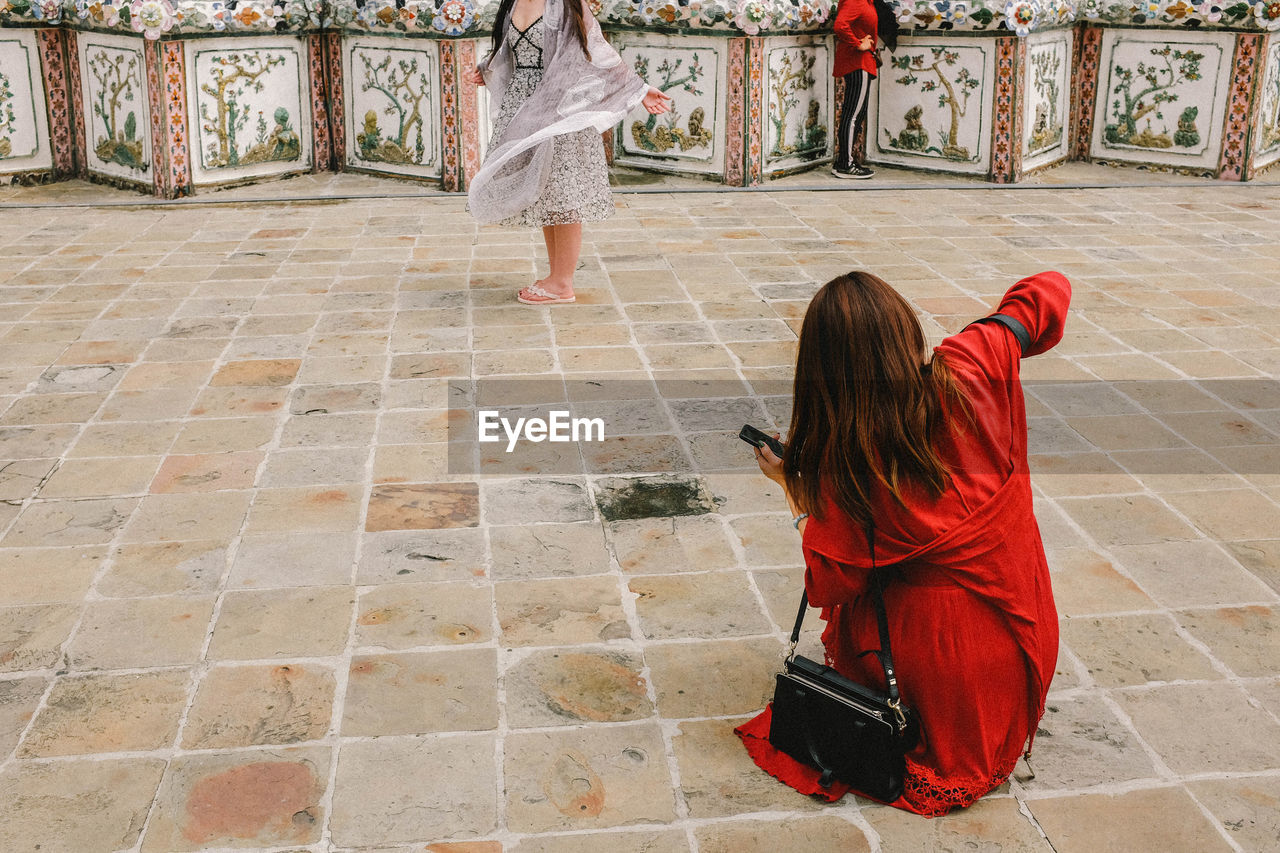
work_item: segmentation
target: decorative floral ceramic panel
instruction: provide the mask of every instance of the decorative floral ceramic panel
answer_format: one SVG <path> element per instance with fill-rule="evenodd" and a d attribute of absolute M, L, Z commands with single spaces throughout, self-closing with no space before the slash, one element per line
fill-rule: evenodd
<path fill-rule="evenodd" d="M 78 39 L 83 114 L 86 118 L 86 148 L 89 170 L 147 184 L 152 183 L 151 164 L 150 116 L 145 85 L 145 65 L 140 40 L 86 33 Z"/>
<path fill-rule="evenodd" d="M 627 34 L 616 37 L 615 45 L 624 60 L 644 79 L 671 96 L 671 111 L 660 116 L 651 116 L 639 105 L 625 118 L 615 134 L 617 148 L 615 162 L 689 172 L 717 174 L 723 171 L 724 62 L 727 45 L 723 40 L 695 38 L 645 37 Z"/>
<path fill-rule="evenodd" d="M 311 160 L 310 121 L 304 89 L 302 42 L 294 38 L 270 39 L 200 40 L 186 43 L 189 110 L 197 156 L 193 158 L 195 183 L 235 180 L 244 177 L 286 173 L 309 169 Z"/>
<path fill-rule="evenodd" d="M 0 30 L 0 173 L 51 168 L 52 163 L 49 144 L 44 84 L 40 71 L 35 35 L 32 31 Z"/>
<path fill-rule="evenodd" d="M 1223 111 L 1229 95 L 1229 73 L 1234 37 L 1223 33 L 1155 33 L 1107 30 L 1104 36 L 1091 156 L 1103 159 L 1213 168 L 1217 166 L 1222 140 Z"/>
<path fill-rule="evenodd" d="M 433 42 L 365 38 L 345 41 L 345 90 L 349 95 L 346 163 L 355 168 L 426 177 L 437 177 L 440 173 L 440 146 L 439 65 L 437 44 Z"/>
<path fill-rule="evenodd" d="M 825 39 L 771 39 L 766 40 L 767 66 L 766 92 L 768 106 L 763 133 L 766 166 L 776 169 L 783 169 L 831 156 L 833 136 L 832 125 L 833 79 L 831 75 L 831 52 Z"/>
<path fill-rule="evenodd" d="M 1026 45 L 1026 63 L 1023 80 L 1024 104 L 1023 133 L 1023 169 L 1035 168 L 1067 157 L 1067 130 L 1070 102 L 1072 55 L 1071 32 L 1055 31 L 1029 36 Z"/>
<path fill-rule="evenodd" d="M 984 173 L 989 169 L 991 94 L 994 78 L 994 45 L 978 41 L 940 41 L 905 37 L 881 68 L 877 85 L 873 85 L 868 128 L 868 158 L 875 161 L 966 173 Z"/>
<path fill-rule="evenodd" d="M 1262 167 L 1280 160 L 1280 38 L 1273 36 L 1263 59 L 1265 64 L 1262 73 L 1260 117 L 1255 134 L 1255 167 Z"/>

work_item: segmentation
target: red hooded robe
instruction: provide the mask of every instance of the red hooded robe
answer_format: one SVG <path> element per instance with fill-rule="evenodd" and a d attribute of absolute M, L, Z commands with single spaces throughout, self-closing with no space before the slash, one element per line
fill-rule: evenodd
<path fill-rule="evenodd" d="M 923 732 L 920 744 L 908 754 L 905 792 L 893 805 L 931 817 L 970 804 L 1006 779 L 1041 718 L 1058 651 L 1058 625 L 1046 560 L 1033 510 L 1027 459 L 1027 423 L 1019 373 L 1020 347 L 1014 335 L 1003 325 L 981 322 L 943 341 L 934 354 L 946 363 L 971 405 L 975 427 L 953 430 L 940 440 L 938 450 L 952 468 L 952 483 L 937 500 L 912 487 L 904 489 L 905 507 L 881 488 L 874 505 L 877 564 L 895 567 L 896 578 L 884 589 L 892 649 L 903 701 L 918 712 Z M 884 675 L 874 655 L 858 657 L 860 651 L 879 647 L 876 619 L 866 584 L 871 558 L 865 533 L 855 521 L 829 501 L 821 518 L 810 518 L 803 539 L 808 596 L 827 622 L 823 637 L 828 664 L 857 681 L 884 688 Z M 1060 340 L 1070 299 L 1070 284 L 1057 272 L 1026 278 L 1008 291 L 997 310 L 1022 322 L 1033 340 L 1027 356 L 1046 351 Z M 817 786 L 817 772 L 773 749 L 767 742 L 770 710 L 738 729 L 757 764 L 801 792 L 837 799 L 848 790 L 837 783 L 827 792 Z"/>

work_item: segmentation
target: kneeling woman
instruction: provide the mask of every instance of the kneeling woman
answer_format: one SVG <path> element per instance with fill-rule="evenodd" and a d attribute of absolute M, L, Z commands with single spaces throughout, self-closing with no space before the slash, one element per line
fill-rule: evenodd
<path fill-rule="evenodd" d="M 822 609 L 827 664 L 856 681 L 884 689 L 884 676 L 876 657 L 859 652 L 879 648 L 877 622 L 866 582 L 873 561 L 865 525 L 873 525 L 876 564 L 893 569 L 884 596 L 902 700 L 920 715 L 922 741 L 906 756 L 907 780 L 897 807 L 933 817 L 970 804 L 1003 782 L 1033 739 L 1057 658 L 1058 625 L 1045 556 L 1033 510 L 1027 459 L 1027 425 L 1019 371 L 1019 358 L 1044 352 L 1060 340 L 1070 299 L 1068 280 L 1054 272 L 1022 280 L 1006 293 L 997 311 L 1019 322 L 1029 334 L 1025 353 L 1016 333 L 1000 322 L 979 322 L 944 340 L 929 359 L 921 327 L 910 305 L 885 282 L 866 272 L 854 272 L 831 281 L 817 293 L 804 319 L 799 342 L 790 435 L 781 461 L 766 449 L 756 453 L 762 472 L 782 485 L 802 536 L 809 601 Z M 816 773 L 768 745 L 769 710 L 738 730 L 757 764 L 799 790 L 836 799 L 848 789 L 819 789 Z"/>
<path fill-rule="evenodd" d="M 492 103 L 499 105 L 488 154 L 469 189 L 469 208 L 479 222 L 542 228 L 550 265 L 550 274 L 518 292 L 519 302 L 536 305 L 574 302 L 573 276 L 580 254 L 583 222 L 603 220 L 614 212 L 601 133 L 615 125 L 640 102 L 651 115 L 668 111 L 670 98 L 641 79 L 606 41 L 585 0 L 501 0 L 495 18 L 491 52 L 468 77 L 472 83 L 488 86 Z"/>

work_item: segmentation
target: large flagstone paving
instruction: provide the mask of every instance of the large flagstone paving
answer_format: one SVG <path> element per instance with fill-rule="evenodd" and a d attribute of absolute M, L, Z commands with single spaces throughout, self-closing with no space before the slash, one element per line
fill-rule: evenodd
<path fill-rule="evenodd" d="M 1108 189 L 1043 188 L 620 194 L 613 219 L 587 228 L 577 305 L 528 309 L 511 297 L 537 270 L 533 233 L 476 227 L 457 197 L 133 208 L 4 208 L 0 237 L 0 851 L 364 850 L 468 853 L 990 849 L 1029 851 L 1274 850 L 1280 843 L 1280 188 L 1201 185 Z M 1062 618 L 1063 646 L 1033 764 L 971 809 L 933 822 L 850 797 L 830 806 L 799 796 L 753 767 L 731 731 L 767 701 L 801 584 L 798 543 L 777 489 L 755 471 L 737 426 L 785 427 L 795 333 L 815 287 L 852 267 L 876 270 L 914 303 L 933 342 L 982 314 L 1017 277 L 1054 267 L 1076 288 L 1067 336 L 1056 350 L 1025 365 L 1037 506 Z M 476 406 L 527 417 L 559 408 L 605 421 L 604 443 L 524 444 L 516 454 L 477 441 Z M 41 190 L 13 190 L 3 200 L 38 204 Z M 81 201 L 93 194 L 64 186 L 46 198 Z"/>

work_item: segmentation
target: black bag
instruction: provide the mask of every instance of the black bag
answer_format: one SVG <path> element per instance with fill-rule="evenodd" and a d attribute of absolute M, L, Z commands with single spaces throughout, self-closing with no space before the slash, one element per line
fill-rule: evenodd
<path fill-rule="evenodd" d="M 896 52 L 898 36 L 898 25 L 895 7 L 891 5 L 885 0 L 873 0 L 873 4 L 877 17 L 877 35 L 880 43 L 887 47 L 891 53 Z"/>
<path fill-rule="evenodd" d="M 808 602 L 805 592 L 791 636 L 790 652 L 778 677 L 773 702 L 769 741 L 775 748 L 821 772 L 819 784 L 826 789 L 834 778 L 873 798 L 890 803 L 902 794 L 905 771 L 904 754 L 918 742 L 919 726 L 915 713 L 901 704 L 892 658 L 882 591 L 883 577 L 875 565 L 873 531 L 867 531 L 872 551 L 871 587 L 879 627 L 880 649 L 863 652 L 877 655 L 886 675 L 887 694 L 856 683 L 825 666 L 794 653 Z"/>

